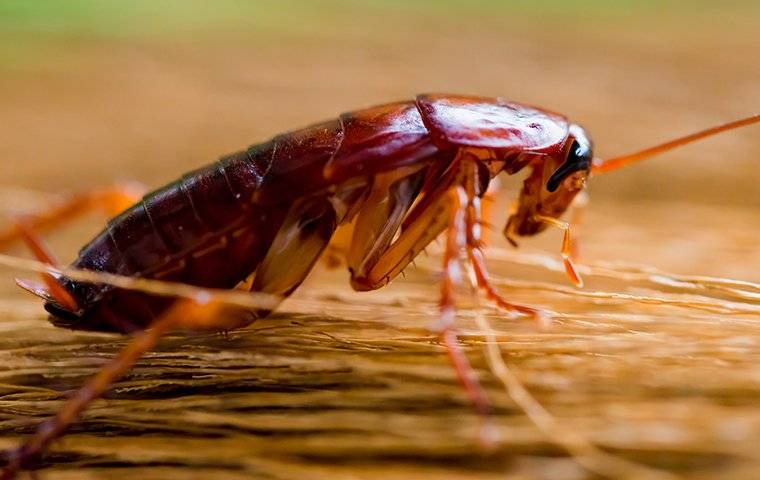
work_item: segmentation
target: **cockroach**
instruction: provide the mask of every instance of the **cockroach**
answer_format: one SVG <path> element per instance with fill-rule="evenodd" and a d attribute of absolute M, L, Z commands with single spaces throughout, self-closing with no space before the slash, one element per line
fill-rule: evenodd
<path fill-rule="evenodd" d="M 542 309 L 508 302 L 489 282 L 481 236 L 481 200 L 496 175 L 530 169 L 503 233 L 513 244 L 516 237 L 535 235 L 551 225 L 564 229 L 562 255 L 568 278 L 579 287 L 583 283 L 573 263 L 570 225 L 558 219 L 583 189 L 588 178 L 715 134 L 760 121 L 758 114 L 631 154 L 604 161 L 593 156 L 593 144 L 585 129 L 554 112 L 497 98 L 431 94 L 414 99 L 342 114 L 339 118 L 283 134 L 225 157 L 147 195 L 108 222 L 104 230 L 81 250 L 72 268 L 221 289 L 244 289 L 286 298 L 305 280 L 340 225 L 353 225 L 353 235 L 344 255 L 354 290 L 375 290 L 389 283 L 434 239 L 446 231 L 441 284 L 440 316 L 434 328 L 448 352 L 458 376 L 475 408 L 485 416 L 490 406 L 458 344 L 455 326 L 455 290 L 463 261 L 468 264 L 481 291 L 501 309 L 540 318 Z M 132 334 L 134 338 L 111 364 L 100 371 L 20 448 L 8 453 L 3 478 L 9 479 L 31 464 L 78 416 L 168 330 L 228 330 L 246 326 L 275 308 L 223 308 L 212 300 L 206 306 L 102 283 L 88 283 L 44 272 L 42 284 L 18 280 L 20 286 L 43 298 L 53 324 L 64 328 Z M 95 206 L 119 211 L 133 195 L 117 188 L 79 196 L 47 214 L 21 219 L 0 238 L 0 245 L 22 238 L 40 261 L 55 263 L 36 233 Z"/>

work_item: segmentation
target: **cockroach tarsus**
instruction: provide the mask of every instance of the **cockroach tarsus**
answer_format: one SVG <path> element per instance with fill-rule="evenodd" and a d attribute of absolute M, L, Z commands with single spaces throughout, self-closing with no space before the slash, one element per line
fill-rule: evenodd
<path fill-rule="evenodd" d="M 499 308 L 539 319 L 546 314 L 539 308 L 511 303 L 497 292 L 489 280 L 481 235 L 481 201 L 490 183 L 502 172 L 510 175 L 529 167 L 529 172 L 503 233 L 514 244 L 516 237 L 534 235 L 553 225 L 564 230 L 562 256 L 569 279 L 579 287 L 583 283 L 573 263 L 571 225 L 558 219 L 583 189 L 590 174 L 606 172 L 708 136 L 760 121 L 759 114 L 631 154 L 603 161 L 594 157 L 592 141 L 583 128 L 561 115 L 537 108 L 493 98 L 435 94 L 343 114 L 339 118 L 281 135 L 225 157 L 137 200 L 132 190 L 108 189 L 74 197 L 67 203 L 41 215 L 23 218 L 0 235 L 0 248 L 18 239 L 24 240 L 38 259 L 54 266 L 55 262 L 38 237 L 38 233 L 97 206 L 113 213 L 135 203 L 106 224 L 106 228 L 81 250 L 72 268 L 221 289 L 243 288 L 285 299 L 301 284 L 328 246 L 338 226 L 351 225 L 354 231 L 344 255 L 355 291 L 376 290 L 391 281 L 435 238 L 446 232 L 441 283 L 440 316 L 434 327 L 446 348 L 459 379 L 474 406 L 485 418 L 491 406 L 458 343 L 455 325 L 456 308 L 454 295 L 464 261 L 472 269 L 478 289 Z M 3 478 L 14 478 L 18 471 L 27 467 L 71 424 L 93 399 L 98 397 L 166 332 L 177 329 L 225 331 L 243 327 L 270 313 L 275 305 L 257 309 L 223 307 L 211 297 L 206 305 L 100 283 L 88 283 L 43 272 L 43 284 L 18 280 L 20 286 L 43 298 L 54 325 L 74 329 L 128 333 L 135 335 L 115 361 L 100 371 L 19 449 L 9 452 Z"/>

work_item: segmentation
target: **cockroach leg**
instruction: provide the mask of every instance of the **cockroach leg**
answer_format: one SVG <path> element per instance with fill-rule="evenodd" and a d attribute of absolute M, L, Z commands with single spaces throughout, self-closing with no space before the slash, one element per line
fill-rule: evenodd
<path fill-rule="evenodd" d="M 467 255 L 477 281 L 477 286 L 485 292 L 487 298 L 503 309 L 532 316 L 541 324 L 545 321 L 545 314 L 542 310 L 509 302 L 504 299 L 491 284 L 488 273 L 483 253 L 482 228 L 482 215 L 480 199 L 475 195 L 475 186 L 477 171 L 474 163 L 465 164 L 466 214 L 465 221 L 466 225 Z"/>
<path fill-rule="evenodd" d="M 570 207 L 570 219 L 569 224 L 573 226 L 573 233 L 570 243 L 570 257 L 574 262 L 578 262 L 580 258 L 580 239 L 579 230 L 585 222 L 585 215 L 588 209 L 589 197 L 588 193 L 585 190 L 578 193 L 573 200 Z"/>
<path fill-rule="evenodd" d="M 207 329 L 223 316 L 218 316 L 219 306 L 214 303 L 200 304 L 186 300 L 177 302 L 167 313 L 153 323 L 150 328 L 137 333 L 113 360 L 105 366 L 69 399 L 61 407 L 56 416 L 40 425 L 35 434 L 20 447 L 13 451 L 7 453 L 7 463 L 0 476 L 2 480 L 12 480 L 20 470 L 28 467 L 54 440 L 62 435 L 65 431 L 93 401 L 97 399 L 116 381 L 133 366 L 142 355 L 156 344 L 165 333 L 177 329 Z"/>
<path fill-rule="evenodd" d="M 572 259 L 572 242 L 571 227 L 568 223 L 549 217 L 538 215 L 535 216 L 536 220 L 541 221 L 558 228 L 564 230 L 561 254 L 566 274 L 573 284 L 579 288 L 583 287 L 583 281 L 578 272 Z"/>
<path fill-rule="evenodd" d="M 468 257 L 474 271 L 478 287 L 482 289 L 485 293 L 487 298 L 500 308 L 511 312 L 515 312 L 531 316 L 540 326 L 544 326 L 547 321 L 547 313 L 543 310 L 523 305 L 512 303 L 503 298 L 491 283 L 485 263 L 483 252 L 480 248 L 472 246 L 468 248 Z"/>
<path fill-rule="evenodd" d="M 110 217 L 122 212 L 140 199 L 146 189 L 140 185 L 135 183 L 128 183 L 72 195 L 62 202 L 43 212 L 25 216 L 24 220 L 27 227 L 39 232 L 48 231 L 64 223 L 93 210 L 100 209 Z M 12 224 L 0 232 L 0 250 L 6 249 L 17 241 L 22 240 L 22 234 L 17 225 Z"/>
<path fill-rule="evenodd" d="M 62 307 L 72 312 L 77 311 L 79 307 L 76 301 L 72 296 L 57 280 L 53 275 L 47 272 L 42 272 L 40 275 L 47 289 L 44 291 L 41 285 L 34 285 L 28 282 L 20 281 L 16 280 L 20 286 L 35 294 L 52 300 Z M 58 266 L 57 261 L 41 239 L 32 228 L 23 220 L 16 220 L 16 226 L 17 232 L 36 258 L 47 265 Z"/>
<path fill-rule="evenodd" d="M 0 233 L 0 251 L 19 240 L 26 244 L 37 259 L 51 266 L 57 266 L 58 263 L 40 238 L 39 232 L 52 229 L 80 215 L 97 208 L 103 209 L 106 215 L 113 216 L 127 208 L 143 195 L 144 188 L 138 184 L 130 183 L 74 195 L 67 200 L 43 213 L 19 217 Z M 45 286 L 25 280 L 17 280 L 17 284 L 24 289 L 47 300 L 55 302 L 68 311 L 76 311 L 80 308 L 69 292 L 63 288 L 54 276 L 49 273 L 40 273 Z"/>
<path fill-rule="evenodd" d="M 443 257 L 443 266 L 441 284 L 440 317 L 438 323 L 433 326 L 433 330 L 439 333 L 458 378 L 473 405 L 483 420 L 484 424 L 483 433 L 491 430 L 490 417 L 491 405 L 487 396 L 462 350 L 459 344 L 454 324 L 456 315 L 455 288 L 461 281 L 460 253 L 465 249 L 467 233 L 465 221 L 467 200 L 465 190 L 461 187 L 456 187 L 450 191 L 449 196 L 453 208 L 449 211 L 449 224 L 447 232 L 446 245 Z M 481 435 L 481 442 L 488 446 L 489 440 L 486 435 Z"/>
<path fill-rule="evenodd" d="M 348 257 L 348 262 L 352 287 L 359 291 L 373 290 L 381 287 L 401 273 L 404 269 L 423 249 L 446 229 L 448 222 L 448 213 L 451 206 L 447 193 L 450 189 L 449 181 L 443 183 L 409 211 L 414 199 L 409 190 L 414 180 L 410 178 L 409 182 L 399 182 L 394 184 L 392 192 L 393 200 L 387 201 L 387 197 L 370 195 L 365 206 L 368 211 L 367 215 L 359 215 L 356 221 Z M 414 221 L 406 223 L 407 217 L 413 217 Z"/>
<path fill-rule="evenodd" d="M 488 242 L 488 236 L 493 226 L 488 221 L 492 207 L 496 200 L 496 196 L 500 188 L 499 178 L 495 177 L 488 186 L 488 188 L 480 201 L 481 219 L 479 222 L 481 233 L 480 231 L 481 243 L 484 244 Z"/>
<path fill-rule="evenodd" d="M 490 421 L 491 405 L 485 392 L 479 382 L 470 364 L 459 343 L 455 329 L 452 327 L 440 332 L 440 337 L 445 347 L 450 360 L 459 380 L 466 392 L 467 396 L 479 415 L 482 417 L 486 426 L 490 427 Z M 484 439 L 483 443 L 489 443 L 488 439 Z"/>
<path fill-rule="evenodd" d="M 490 404 L 458 342 L 454 324 L 456 313 L 454 290 L 461 277 L 459 254 L 466 244 L 465 211 L 466 197 L 461 187 L 447 189 L 439 188 L 420 206 L 421 210 L 411 212 L 415 217 L 415 221 L 408 224 L 391 245 L 375 243 L 393 236 L 400 223 L 397 215 L 384 215 L 360 228 L 355 228 L 352 243 L 354 259 L 349 258 L 349 265 L 358 266 L 352 270 L 352 284 L 356 290 L 369 290 L 379 288 L 399 274 L 420 251 L 443 231 L 448 228 L 441 287 L 440 317 L 437 323 L 432 326 L 432 330 L 438 333 L 458 377 L 474 407 L 484 420 L 484 433 L 492 430 L 488 415 Z M 488 435 L 482 435 L 483 444 L 488 444 Z M 371 243 L 370 237 L 377 239 Z"/>

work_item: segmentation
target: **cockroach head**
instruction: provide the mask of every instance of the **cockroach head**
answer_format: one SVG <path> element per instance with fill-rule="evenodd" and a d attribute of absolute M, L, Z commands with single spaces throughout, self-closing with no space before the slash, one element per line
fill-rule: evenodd
<path fill-rule="evenodd" d="M 533 170 L 525 180 L 519 197 L 514 207 L 504 232 L 509 241 L 515 244 L 514 237 L 535 235 L 547 227 L 546 219 L 556 219 L 566 211 L 575 197 L 584 187 L 592 166 L 593 150 L 591 141 L 583 129 L 576 125 L 571 125 L 568 138 L 560 151 L 554 154 L 544 155 L 526 154 L 526 164 Z"/>

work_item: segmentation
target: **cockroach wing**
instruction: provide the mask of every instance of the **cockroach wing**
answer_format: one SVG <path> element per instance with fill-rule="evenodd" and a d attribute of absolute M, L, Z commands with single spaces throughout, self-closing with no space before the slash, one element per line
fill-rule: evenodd
<path fill-rule="evenodd" d="M 331 184 L 323 176 L 323 168 L 340 145 L 341 127 L 337 118 L 279 135 L 273 138 L 270 145 L 262 145 L 249 148 L 249 153 L 252 158 L 269 155 L 271 159 L 261 184 L 254 194 L 254 201 L 260 203 L 291 201 L 327 187 Z"/>
<path fill-rule="evenodd" d="M 337 182 L 356 176 L 365 176 L 409 165 L 435 154 L 438 150 L 431 140 L 428 132 L 416 107 L 413 102 L 400 102 L 343 114 L 340 118 L 343 134 L 341 144 L 324 168 L 324 177 Z"/>
<path fill-rule="evenodd" d="M 485 148 L 504 151 L 526 151 L 549 154 L 558 153 L 568 136 L 569 123 L 563 116 L 520 104 L 508 102 L 499 98 L 492 98 L 432 94 L 417 96 L 417 105 L 425 125 L 429 130 L 434 142 L 441 148 L 452 145 L 457 146 Z"/>

